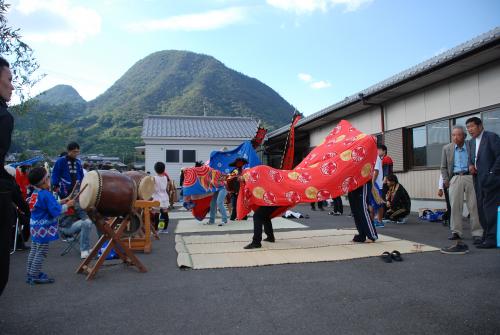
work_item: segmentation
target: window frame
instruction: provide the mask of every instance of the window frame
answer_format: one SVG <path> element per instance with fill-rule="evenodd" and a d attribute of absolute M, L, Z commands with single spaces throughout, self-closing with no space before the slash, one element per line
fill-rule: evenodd
<path fill-rule="evenodd" d="M 196 150 L 194 149 L 183 149 L 182 152 L 182 162 L 185 163 L 195 163 L 196 161 Z M 194 154 L 194 156 L 193 161 L 189 161 L 185 160 L 185 152 L 190 152 L 191 150 Z"/>
<path fill-rule="evenodd" d="M 166 149 L 165 152 L 165 162 L 171 164 L 180 163 L 180 156 L 179 149 Z M 169 161 L 168 157 L 168 153 L 170 152 L 177 152 L 177 161 Z"/>

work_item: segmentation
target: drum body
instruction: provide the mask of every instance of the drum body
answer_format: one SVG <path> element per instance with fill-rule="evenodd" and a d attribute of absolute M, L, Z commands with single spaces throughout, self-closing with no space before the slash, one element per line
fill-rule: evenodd
<path fill-rule="evenodd" d="M 130 177 L 118 172 L 99 170 L 95 170 L 87 173 L 82 182 L 81 189 L 87 185 L 85 190 L 81 193 L 79 199 L 81 208 L 85 210 L 95 207 L 101 215 L 111 217 L 124 216 L 131 213 L 133 208 L 134 202 L 137 198 L 136 186 L 134 182 Z"/>
<path fill-rule="evenodd" d="M 138 171 L 128 171 L 123 173 L 133 179 L 136 184 L 137 188 L 137 199 L 144 200 L 150 200 L 155 190 L 155 182 L 154 177 L 149 175 L 144 172 Z"/>

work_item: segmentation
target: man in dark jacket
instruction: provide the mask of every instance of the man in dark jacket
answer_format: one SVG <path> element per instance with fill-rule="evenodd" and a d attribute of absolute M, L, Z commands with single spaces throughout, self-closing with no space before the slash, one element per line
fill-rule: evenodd
<path fill-rule="evenodd" d="M 483 235 L 483 242 L 475 247 L 482 249 L 496 248 L 497 244 L 496 229 L 497 231 L 497 209 L 500 204 L 500 137 L 495 133 L 484 130 L 481 119 L 477 117 L 471 117 L 466 122 L 467 130 L 472 137 L 471 144 L 471 152 L 469 164 L 469 171 L 473 176 L 478 208 L 479 220 L 484 230 Z"/>
<path fill-rule="evenodd" d="M 82 181 L 84 175 L 81 161 L 77 158 L 80 153 L 80 148 L 77 142 L 70 142 L 67 147 L 67 153 L 56 161 L 51 176 L 51 185 L 58 194 L 61 199 L 68 197 L 73 190 L 76 184 Z"/>
<path fill-rule="evenodd" d="M 0 295 L 1 295 L 8 281 L 10 257 L 10 249 L 11 228 L 15 223 L 15 208 L 13 202 L 23 213 L 29 213 L 29 208 L 22 198 L 21 192 L 13 177 L 5 171 L 4 167 L 5 163 L 5 157 L 10 147 L 11 141 L 11 136 L 14 124 L 14 119 L 7 109 L 7 102 L 10 101 L 12 94 L 14 88 L 12 84 L 12 76 L 9 63 L 4 59 L 0 57 Z"/>

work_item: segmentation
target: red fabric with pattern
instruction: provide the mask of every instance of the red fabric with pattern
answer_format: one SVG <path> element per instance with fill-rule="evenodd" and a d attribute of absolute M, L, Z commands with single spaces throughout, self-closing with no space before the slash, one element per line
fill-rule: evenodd
<path fill-rule="evenodd" d="M 243 178 L 238 199 L 238 218 L 241 219 L 251 211 L 261 206 L 280 206 L 273 214 L 273 218 L 299 203 L 319 201 L 337 197 L 355 189 L 370 181 L 373 173 L 373 167 L 376 160 L 377 152 L 376 141 L 373 136 L 366 135 L 353 127 L 349 122 L 342 120 L 327 136 L 323 143 L 316 147 L 294 170 L 281 170 L 262 165 L 243 171 Z"/>

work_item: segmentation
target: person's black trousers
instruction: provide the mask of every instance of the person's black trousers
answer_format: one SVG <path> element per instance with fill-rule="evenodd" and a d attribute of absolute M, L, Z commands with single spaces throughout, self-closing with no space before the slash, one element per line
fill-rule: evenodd
<path fill-rule="evenodd" d="M 368 183 L 348 193 L 348 199 L 350 204 L 352 216 L 353 216 L 360 238 L 364 239 L 367 238 L 374 241 L 378 239 L 378 235 L 370 217 L 368 209 L 368 199 L 369 189 Z"/>
<path fill-rule="evenodd" d="M 269 238 L 274 239 L 274 234 L 271 219 L 271 214 L 279 207 L 275 206 L 262 206 L 257 209 L 254 213 L 253 217 L 254 223 L 254 233 L 252 241 L 253 244 L 260 245 L 262 240 L 262 227 L 264 227 L 264 231 Z"/>
<path fill-rule="evenodd" d="M 497 216 L 498 206 L 500 206 L 500 177 L 497 176 L 490 178 L 491 182 L 487 187 L 482 186 L 478 181 L 476 176 L 474 176 L 474 183 L 477 201 L 478 210 L 480 223 L 483 228 L 483 238 L 485 243 L 494 243 L 496 246 L 497 238 L 496 240 L 497 228 Z"/>
<path fill-rule="evenodd" d="M 238 194 L 236 193 L 232 193 L 230 194 L 231 198 L 231 202 L 232 210 L 230 218 L 230 220 L 236 220 L 237 216 L 237 200 Z"/>
<path fill-rule="evenodd" d="M 9 274 L 10 256 L 11 229 L 13 224 L 15 224 L 15 213 L 12 201 L 11 191 L 2 191 L 0 194 L 0 295 L 1 295 L 8 281 Z"/>
<path fill-rule="evenodd" d="M 337 212 L 343 214 L 343 206 L 341 197 L 340 196 L 333 199 L 334 212 Z"/>

